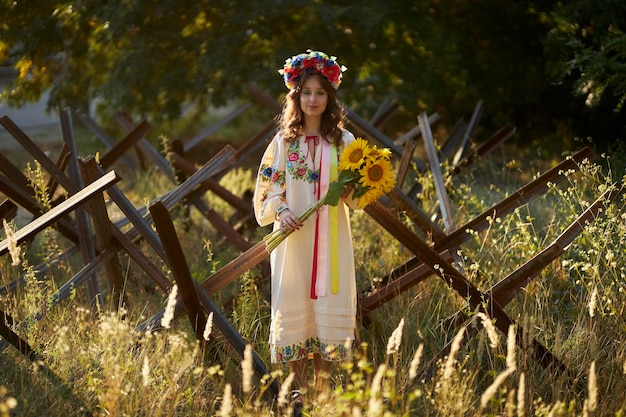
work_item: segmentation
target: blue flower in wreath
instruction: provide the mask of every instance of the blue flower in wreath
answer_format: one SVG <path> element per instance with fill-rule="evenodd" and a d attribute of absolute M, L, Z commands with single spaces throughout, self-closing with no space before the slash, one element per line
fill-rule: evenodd
<path fill-rule="evenodd" d="M 310 180 L 314 182 L 318 180 L 319 176 L 317 172 L 311 172 L 309 176 Z"/>
<path fill-rule="evenodd" d="M 271 167 L 266 167 L 262 172 L 263 176 L 270 178 L 272 175 L 273 171 Z"/>
<path fill-rule="evenodd" d="M 286 347 L 284 351 L 285 355 L 285 356 L 290 357 L 293 355 L 293 352 L 291 347 L 289 346 L 287 347 Z"/>

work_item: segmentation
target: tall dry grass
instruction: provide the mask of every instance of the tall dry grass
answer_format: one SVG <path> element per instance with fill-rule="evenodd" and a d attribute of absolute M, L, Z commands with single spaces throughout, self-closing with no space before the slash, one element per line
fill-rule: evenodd
<path fill-rule="evenodd" d="M 626 414 L 626 202 L 621 194 L 569 247 L 564 256 L 551 263 L 506 308 L 506 312 L 533 337 L 549 348 L 568 368 L 566 375 L 544 369 L 514 342 L 513 329 L 502 335 L 487 315 L 467 310 L 465 300 L 434 276 L 377 309 L 359 326 L 360 344 L 354 348 L 351 359 L 333 366 L 332 391 L 319 396 L 306 395 L 305 413 L 314 416 L 616 416 Z M 272 380 L 291 381 L 286 367 L 270 366 L 271 374 L 260 380 L 250 374 L 250 348 L 268 364 L 269 287 L 253 269 L 213 298 L 251 345 L 241 362 L 224 353 L 224 342 L 213 328 L 204 329 L 208 344 L 195 341 L 185 318 L 169 322 L 169 328 L 156 333 L 136 332 L 137 325 L 167 305 L 168 299 L 132 262 L 122 256 L 129 302 L 126 310 L 114 312 L 112 300 L 99 315 L 89 309 L 84 288 L 78 288 L 61 305 L 46 307 L 57 289 L 81 267 L 69 261 L 54 262 L 50 255 L 66 249 L 68 243 L 51 230 L 0 261 L 1 280 L 4 285 L 23 273 L 24 281 L 17 290 L 0 298 L 1 308 L 22 324 L 15 330 L 35 347 L 44 362 L 31 363 L 10 347 L 0 355 L 0 416 L 16 415 L 187 416 L 199 415 L 240 416 L 290 415 L 287 384 L 276 399 L 267 393 Z M 624 187 L 626 178 L 615 177 L 606 159 L 582 164 L 579 169 L 565 174 L 567 180 L 508 216 L 492 219 L 489 229 L 476 234 L 460 249 L 465 273 L 484 291 L 547 245 L 614 181 Z M 455 224 L 462 224 L 522 185 L 520 163 L 486 160 L 470 171 L 457 177 L 445 176 L 455 209 Z M 352 218 L 358 284 L 361 292 L 380 286 L 381 278 L 412 255 L 363 212 L 354 212 Z M 196 210 L 176 210 L 174 216 L 190 269 L 197 280 L 202 280 L 238 255 Z M 138 205 L 145 204 L 169 186 L 152 171 L 149 176 L 139 176 L 127 193 Z M 222 179 L 222 184 L 239 195 L 252 185 L 254 171 L 237 169 Z M 423 177 L 420 202 L 427 213 L 436 212 L 436 197 L 429 177 Z M 444 328 L 444 320 L 459 310 L 467 312 L 472 324 L 467 328 Z M 226 203 L 208 194 L 208 204 L 227 218 L 236 214 Z M 429 375 L 423 371 L 445 344 L 451 343 L 450 355 L 435 363 Z M 45 183 L 37 166 L 30 173 L 36 188 Z M 51 266 L 45 274 L 37 274 L 33 267 L 43 260 Z M 268 230 L 252 230 L 248 236 L 257 242 Z M 2 236 L 10 235 L 13 226 L 8 223 Z M 45 309 L 43 320 L 34 320 Z"/>

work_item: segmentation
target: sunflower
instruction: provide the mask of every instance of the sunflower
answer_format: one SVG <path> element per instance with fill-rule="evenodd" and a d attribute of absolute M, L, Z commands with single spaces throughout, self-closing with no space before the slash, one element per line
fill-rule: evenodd
<path fill-rule="evenodd" d="M 391 156 L 391 150 L 388 148 L 379 148 L 375 145 L 373 145 L 368 155 L 368 158 L 373 159 L 378 159 L 383 158 L 389 160 Z"/>
<path fill-rule="evenodd" d="M 339 167 L 340 170 L 358 170 L 363 166 L 365 159 L 371 150 L 368 146 L 367 141 L 361 138 L 357 138 L 347 146 L 345 148 L 341 153 Z"/>
<path fill-rule="evenodd" d="M 394 177 L 391 164 L 387 159 L 381 158 L 383 159 L 374 160 L 367 164 L 359 171 L 361 175 L 360 183 L 364 186 L 378 190 L 382 193 L 385 193 L 389 191 L 394 187 L 395 183 Z"/>
<path fill-rule="evenodd" d="M 374 189 L 370 189 L 364 193 L 358 200 L 358 205 L 360 208 L 364 208 L 369 204 L 378 200 L 381 196 L 382 195 L 378 190 Z"/>

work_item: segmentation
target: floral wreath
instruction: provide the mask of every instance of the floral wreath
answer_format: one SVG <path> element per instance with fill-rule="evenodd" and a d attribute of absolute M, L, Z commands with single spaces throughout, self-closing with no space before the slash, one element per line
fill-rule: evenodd
<path fill-rule="evenodd" d="M 325 53 L 308 49 L 307 52 L 288 58 L 285 62 L 283 69 L 277 70 L 283 76 L 285 84 L 290 90 L 298 84 L 301 79 L 302 75 L 307 74 L 317 73 L 327 78 L 336 91 L 341 83 L 342 74 L 347 68 L 338 64 L 335 57 L 330 57 Z"/>

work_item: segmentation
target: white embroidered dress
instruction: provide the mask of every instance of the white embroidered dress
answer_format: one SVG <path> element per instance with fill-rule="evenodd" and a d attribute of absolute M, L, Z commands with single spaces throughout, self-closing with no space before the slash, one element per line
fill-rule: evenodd
<path fill-rule="evenodd" d="M 348 206 L 340 199 L 337 212 L 338 264 L 338 292 L 331 290 L 331 279 L 330 262 L 325 263 L 326 270 L 318 272 L 317 277 L 326 280 L 324 294 L 311 298 L 311 288 L 316 230 L 320 233 L 318 239 L 326 237 L 331 233 L 328 227 L 316 227 L 316 215 L 311 216 L 300 229 L 288 236 L 270 255 L 271 271 L 271 307 L 270 354 L 272 363 L 281 363 L 306 358 L 308 354 L 319 352 L 325 360 L 339 360 L 345 357 L 345 343 L 354 340 L 356 321 L 356 288 L 352 240 Z M 260 164 L 254 196 L 254 208 L 257 221 L 262 227 L 273 223 L 275 231 L 279 228 L 277 213 L 287 207 L 298 217 L 319 199 L 320 162 L 322 158 L 322 147 L 334 146 L 318 138 L 319 144 L 315 145 L 303 136 L 289 144 L 277 134 L 266 149 Z M 337 150 L 337 159 L 345 146 L 355 139 L 351 132 L 343 130 L 343 146 Z M 318 252 L 318 258 L 332 255 Z M 328 169 L 328 161 L 322 164 L 322 169 Z M 326 205 L 322 210 L 329 210 Z"/>

